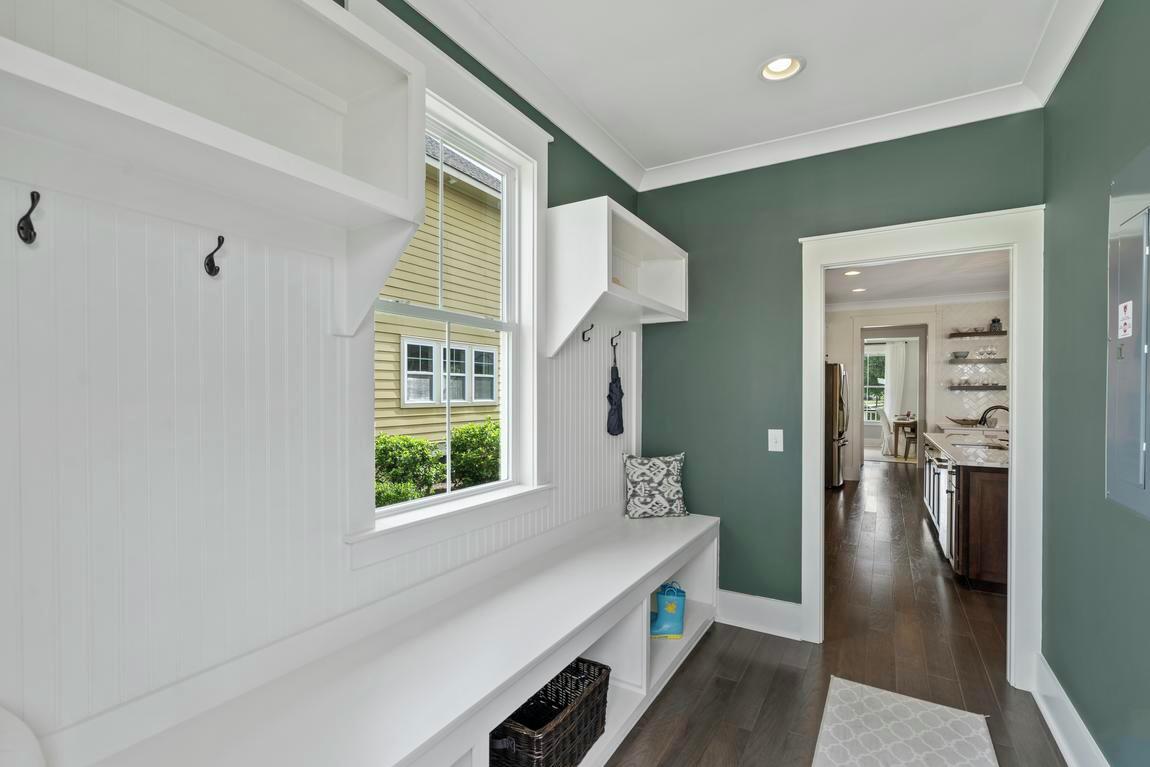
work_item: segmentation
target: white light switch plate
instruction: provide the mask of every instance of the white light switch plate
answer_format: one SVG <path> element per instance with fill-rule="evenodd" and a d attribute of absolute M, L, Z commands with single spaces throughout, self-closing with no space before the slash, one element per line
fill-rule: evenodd
<path fill-rule="evenodd" d="M 768 429 L 768 450 L 771 452 L 782 452 L 784 443 L 783 438 L 783 429 Z"/>

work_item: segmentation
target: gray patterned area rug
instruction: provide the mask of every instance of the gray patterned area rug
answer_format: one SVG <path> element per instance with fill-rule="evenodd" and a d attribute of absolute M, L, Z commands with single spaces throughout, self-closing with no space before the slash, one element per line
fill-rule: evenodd
<path fill-rule="evenodd" d="M 899 765 L 923 765 L 929 767 L 998 767 L 985 717 L 838 678 L 832 677 L 823 714 L 813 767 L 887 767 Z"/>

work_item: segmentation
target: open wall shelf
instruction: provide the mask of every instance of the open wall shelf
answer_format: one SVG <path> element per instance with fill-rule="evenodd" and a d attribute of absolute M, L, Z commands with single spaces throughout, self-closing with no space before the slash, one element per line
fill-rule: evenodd
<path fill-rule="evenodd" d="M 644 323 L 686 321 L 688 308 L 687 253 L 611 198 L 602 197 L 557 207 L 548 211 L 548 315 L 546 352 L 553 357 L 596 307 L 607 307 L 615 314 Z"/>
<path fill-rule="evenodd" d="M 948 387 L 949 390 L 954 391 L 1005 391 L 1008 387 L 1005 385 L 953 385 Z"/>
<path fill-rule="evenodd" d="M 947 339 L 981 338 L 986 337 L 999 337 L 1008 335 L 1008 331 L 990 331 L 968 332 L 953 332 L 947 335 Z"/>
<path fill-rule="evenodd" d="M 330 0 L 72 0 L 77 13 L 59 13 L 41 0 L 10 0 L 17 12 L 0 16 L 0 99 L 11 108 L 0 111 L 0 131 L 31 136 L 177 181 L 203 194 L 215 195 L 346 232 L 346 250 L 322 254 L 337 259 L 336 332 L 353 332 L 421 219 L 423 206 L 424 73 L 420 63 Z"/>
<path fill-rule="evenodd" d="M 984 358 L 980 359 L 976 358 L 955 359 L 951 358 L 947 363 L 954 365 L 982 365 L 1007 364 L 1008 359 L 1004 358 Z"/>

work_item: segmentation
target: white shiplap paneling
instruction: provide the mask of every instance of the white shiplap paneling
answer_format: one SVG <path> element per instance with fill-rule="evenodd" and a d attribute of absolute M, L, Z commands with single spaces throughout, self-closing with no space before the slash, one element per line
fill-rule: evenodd
<path fill-rule="evenodd" d="M 331 261 L 184 222 L 172 221 L 41 188 L 44 197 L 35 219 L 41 237 L 32 248 L 16 240 L 13 226 L 0 240 L 0 702 L 27 720 L 41 736 L 60 732 L 120 705 L 591 514 L 619 514 L 623 496 L 621 452 L 634 449 L 637 437 L 639 328 L 599 317 L 590 343 L 574 338 L 548 365 L 543 407 L 555 494 L 525 513 L 398 556 L 373 567 L 351 570 L 346 543 L 348 498 L 347 359 L 352 342 L 330 334 Z M 628 433 L 612 438 L 605 430 L 611 335 L 618 330 Z M 0 220 L 14 221 L 27 207 L 28 185 L 0 180 Z M 220 233 L 227 237 L 216 280 L 205 276 L 201 262 Z"/>

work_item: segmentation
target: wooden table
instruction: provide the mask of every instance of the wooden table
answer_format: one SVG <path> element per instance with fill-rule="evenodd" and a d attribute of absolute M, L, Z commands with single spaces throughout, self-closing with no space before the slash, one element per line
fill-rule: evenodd
<path fill-rule="evenodd" d="M 917 432 L 917 419 L 895 419 L 891 421 L 894 443 L 894 449 L 893 454 L 896 458 L 899 454 L 899 432 L 905 430 L 909 434 Z"/>

